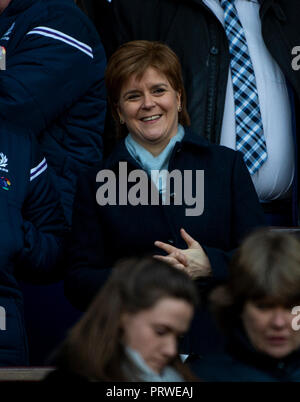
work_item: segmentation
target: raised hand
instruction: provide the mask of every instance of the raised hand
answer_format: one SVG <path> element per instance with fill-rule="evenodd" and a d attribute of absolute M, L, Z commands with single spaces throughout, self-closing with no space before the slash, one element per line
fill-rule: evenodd
<path fill-rule="evenodd" d="M 175 268 L 183 270 L 193 279 L 210 276 L 212 272 L 210 263 L 208 258 L 200 244 L 194 239 L 182 228 L 180 231 L 181 236 L 186 243 L 188 247 L 187 249 L 179 249 L 173 246 L 163 242 L 157 241 L 153 244 L 158 247 L 165 251 L 168 255 L 167 256 L 155 255 L 154 254 L 154 258 L 163 261 L 167 263 Z"/>

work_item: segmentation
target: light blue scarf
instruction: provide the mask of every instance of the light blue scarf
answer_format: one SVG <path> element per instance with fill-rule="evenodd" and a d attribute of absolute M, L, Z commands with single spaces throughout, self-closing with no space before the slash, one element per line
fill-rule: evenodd
<path fill-rule="evenodd" d="M 129 379 L 131 381 L 154 382 L 184 382 L 184 380 L 181 376 L 175 369 L 170 366 L 165 367 L 160 374 L 154 372 L 145 362 L 138 352 L 131 348 L 127 346 L 125 348 L 125 352 L 127 356 L 137 369 L 137 373 L 131 373 L 129 367 L 125 365 L 124 368 L 125 374 Z"/>
<path fill-rule="evenodd" d="M 159 191 L 163 194 L 165 193 L 166 181 L 166 173 L 168 169 L 169 162 L 171 155 L 173 149 L 176 143 L 181 141 L 185 134 L 183 126 L 178 125 L 178 130 L 175 136 L 171 138 L 168 144 L 158 156 L 154 156 L 142 146 L 134 140 L 131 134 L 129 133 L 125 140 L 125 145 L 127 149 L 130 154 L 138 163 L 149 175 L 153 179 L 154 183 Z M 156 174 L 152 173 L 152 176 L 150 171 L 156 171 Z"/>

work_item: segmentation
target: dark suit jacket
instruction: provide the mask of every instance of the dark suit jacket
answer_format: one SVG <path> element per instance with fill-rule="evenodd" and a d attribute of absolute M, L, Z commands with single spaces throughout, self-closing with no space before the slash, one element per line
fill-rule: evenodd
<path fill-rule="evenodd" d="M 230 58 L 228 48 L 228 41 L 224 30 L 218 19 L 202 0 L 113 0 L 108 8 L 111 14 L 105 18 L 111 18 L 113 28 L 109 34 L 114 38 L 109 42 L 115 45 L 114 51 L 121 43 L 133 40 L 157 40 L 162 41 L 171 47 L 179 57 L 183 72 L 184 84 L 187 94 L 188 111 L 191 118 L 192 129 L 214 143 L 219 143 L 221 131 Z M 296 0 L 261 0 L 260 14 L 263 39 L 268 50 L 280 67 L 294 91 L 296 103 L 296 110 L 299 119 L 300 81 L 300 69 L 296 70 L 292 69 L 293 49 L 299 45 L 299 34 L 300 2 Z M 101 16 L 95 12 L 95 23 L 98 31 L 101 23 Z"/>

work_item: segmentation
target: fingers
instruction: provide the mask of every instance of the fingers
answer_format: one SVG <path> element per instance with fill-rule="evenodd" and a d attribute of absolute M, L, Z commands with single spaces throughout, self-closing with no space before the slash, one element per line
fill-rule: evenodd
<path fill-rule="evenodd" d="M 177 269 L 184 270 L 185 268 L 185 266 L 183 264 L 179 263 L 177 259 L 173 257 L 168 256 L 154 255 L 153 254 L 153 258 L 154 258 L 160 261 L 164 262 L 173 267 Z"/>
<path fill-rule="evenodd" d="M 188 264 L 188 260 L 186 256 L 181 252 L 179 251 L 177 251 L 173 253 L 175 258 L 176 258 L 178 262 L 182 264 L 182 265 L 186 267 Z"/>
<path fill-rule="evenodd" d="M 154 245 L 157 247 L 161 248 L 163 250 L 169 254 L 178 250 L 177 248 L 166 243 L 159 241 L 155 241 Z"/>
<path fill-rule="evenodd" d="M 181 236 L 186 243 L 189 249 L 190 248 L 199 248 L 201 247 L 198 242 L 194 239 L 182 228 L 180 230 Z"/>

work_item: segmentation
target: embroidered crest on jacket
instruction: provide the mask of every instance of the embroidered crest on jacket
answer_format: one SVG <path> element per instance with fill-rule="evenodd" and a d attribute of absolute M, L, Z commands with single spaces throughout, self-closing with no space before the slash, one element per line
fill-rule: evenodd
<path fill-rule="evenodd" d="M 0 155 L 0 170 L 3 171 L 8 172 L 8 168 L 7 170 L 6 168 L 8 164 L 8 159 L 6 155 L 5 154 L 1 152 Z"/>
<path fill-rule="evenodd" d="M 11 185 L 11 183 L 9 179 L 2 176 L 1 178 L 0 176 L 0 187 L 3 189 L 8 191 Z"/>

